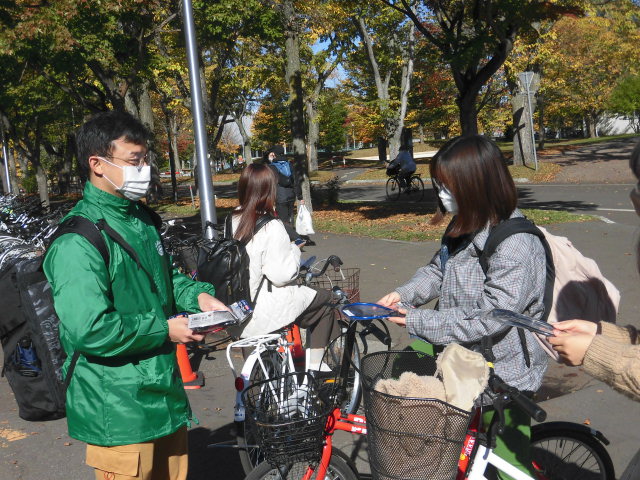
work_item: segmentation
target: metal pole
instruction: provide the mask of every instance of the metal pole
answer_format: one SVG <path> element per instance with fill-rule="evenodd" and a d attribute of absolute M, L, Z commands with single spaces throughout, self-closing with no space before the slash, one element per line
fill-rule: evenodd
<path fill-rule="evenodd" d="M 207 148 L 207 141 L 203 110 L 196 37 L 191 0 L 184 0 L 183 4 L 184 16 L 184 29 L 188 63 L 190 81 L 192 113 L 194 123 L 195 143 L 197 159 L 198 177 L 198 183 L 203 234 L 206 239 L 214 239 L 217 235 L 212 225 L 217 223 L 214 194 Z"/>
<path fill-rule="evenodd" d="M 12 192 L 11 177 L 10 179 L 9 165 L 8 148 L 4 132 L 4 125 L 0 120 L 0 139 L 2 143 L 2 148 L 4 164 L 4 168 L 5 172 L 7 188 L 9 194 L 14 193 Z"/>
<path fill-rule="evenodd" d="M 529 118 L 532 138 L 531 137 L 535 169 L 537 171 L 538 168 L 537 155 L 535 143 L 535 138 L 533 122 L 533 114 L 530 95 L 530 83 L 533 78 L 533 73 L 526 83 L 526 91 L 528 103 L 529 114 Z"/>

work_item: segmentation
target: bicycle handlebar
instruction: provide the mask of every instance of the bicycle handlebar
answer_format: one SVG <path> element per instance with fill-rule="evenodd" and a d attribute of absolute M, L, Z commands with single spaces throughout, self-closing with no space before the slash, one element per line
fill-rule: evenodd
<path fill-rule="evenodd" d="M 506 400 L 510 399 L 514 402 L 532 418 L 538 422 L 544 422 L 547 416 L 546 411 L 539 406 L 532 400 L 516 388 L 505 383 L 499 376 L 492 374 L 489 380 L 489 385 L 492 391 L 498 394 L 508 396 Z"/>

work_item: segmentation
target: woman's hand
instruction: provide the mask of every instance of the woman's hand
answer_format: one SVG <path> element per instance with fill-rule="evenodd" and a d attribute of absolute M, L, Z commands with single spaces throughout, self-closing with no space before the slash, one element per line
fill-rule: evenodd
<path fill-rule="evenodd" d="M 402 308 L 397 308 L 397 312 L 403 315 L 402 317 L 398 317 L 390 316 L 392 317 L 387 317 L 387 320 L 400 326 L 406 327 L 406 319 L 405 314 L 406 316 L 407 310 Z"/>
<path fill-rule="evenodd" d="M 595 336 L 587 333 L 565 333 L 561 332 L 560 335 L 548 337 L 548 340 L 559 354 L 563 362 L 568 365 L 577 366 L 582 365 L 587 351 Z"/>
<path fill-rule="evenodd" d="M 597 332 L 598 323 L 589 321 L 581 320 L 568 320 L 553 324 L 554 330 L 554 335 L 558 335 L 562 333 L 580 334 L 584 334 L 588 335 L 595 336 Z"/>
<path fill-rule="evenodd" d="M 401 300 L 400 294 L 399 293 L 394 291 L 386 295 L 376 302 L 377 303 L 383 306 L 391 308 L 394 308 L 397 303 Z"/>

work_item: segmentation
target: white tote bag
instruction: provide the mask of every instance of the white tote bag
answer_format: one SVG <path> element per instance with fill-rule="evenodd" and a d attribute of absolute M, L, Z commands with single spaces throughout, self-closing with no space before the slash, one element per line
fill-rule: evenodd
<path fill-rule="evenodd" d="M 295 228 L 297 233 L 300 235 L 306 235 L 315 234 L 313 227 L 311 214 L 305 205 L 299 205 L 298 208 Z"/>

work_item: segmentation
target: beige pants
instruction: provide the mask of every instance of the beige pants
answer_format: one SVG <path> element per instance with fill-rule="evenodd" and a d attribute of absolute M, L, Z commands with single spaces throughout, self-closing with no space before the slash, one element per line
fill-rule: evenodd
<path fill-rule="evenodd" d="M 108 447 L 87 444 L 86 463 L 95 469 L 96 480 L 186 480 L 188 467 L 187 444 L 187 428 L 183 427 L 174 433 L 152 441 L 136 444 Z"/>

